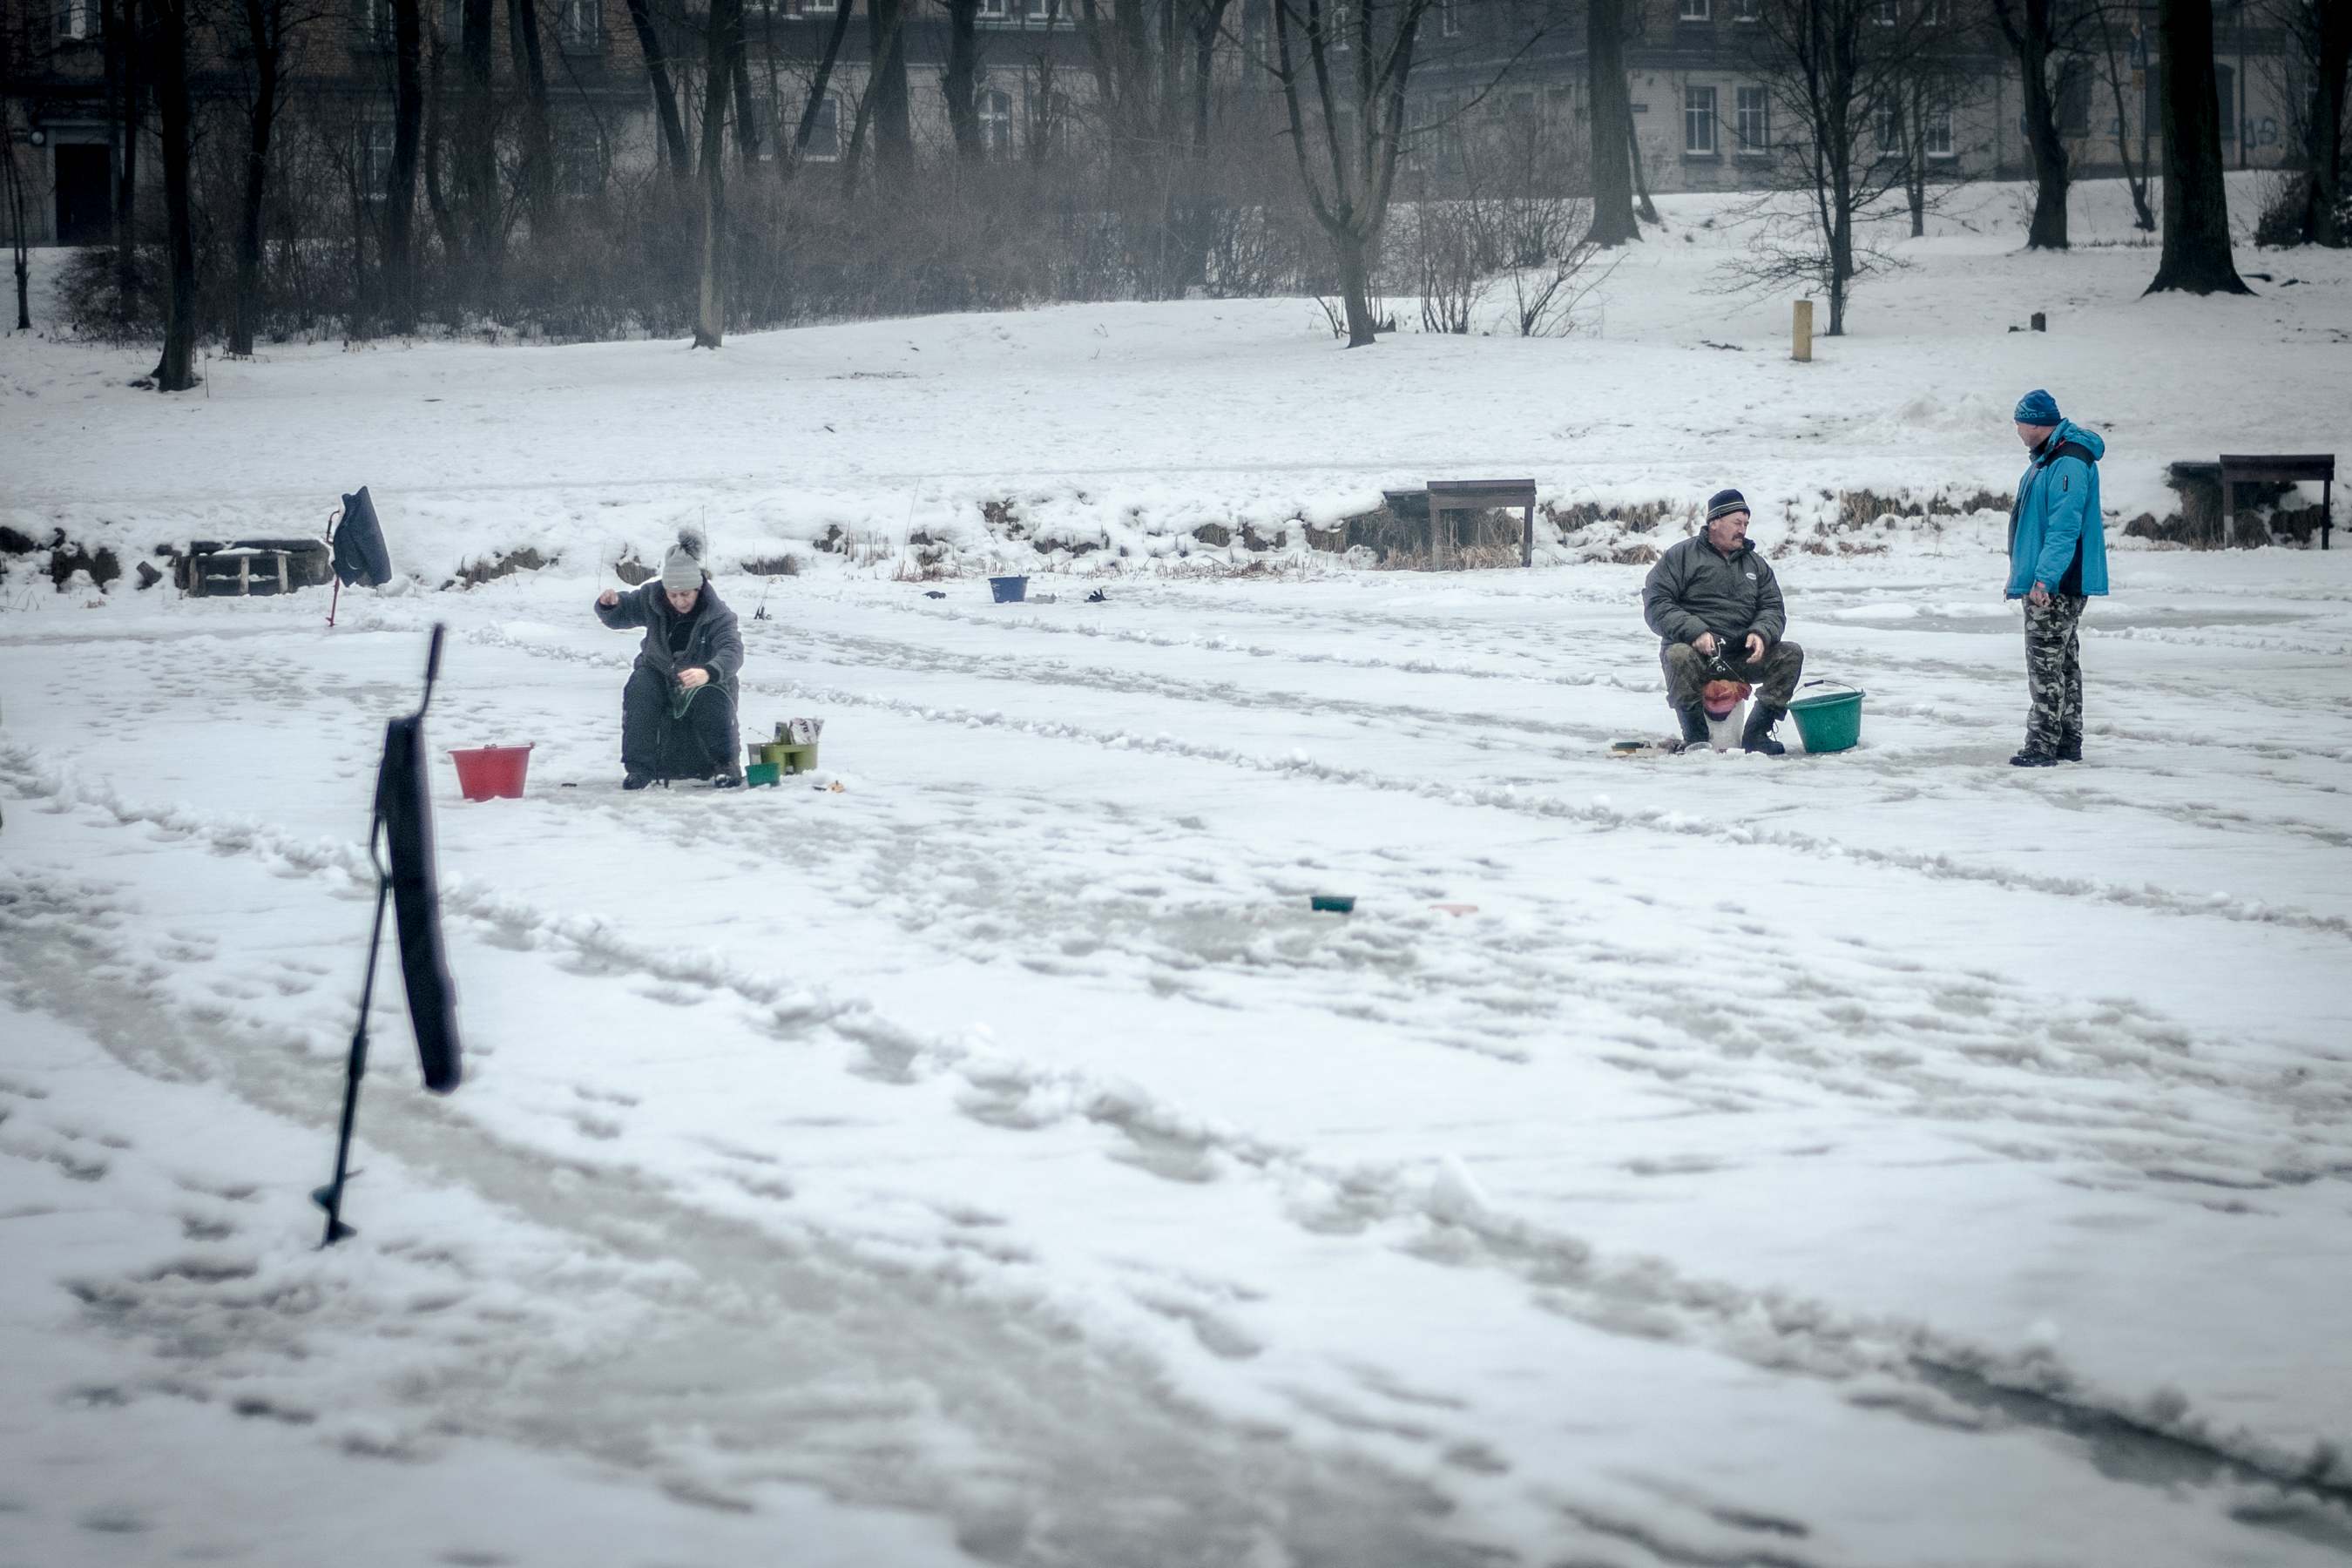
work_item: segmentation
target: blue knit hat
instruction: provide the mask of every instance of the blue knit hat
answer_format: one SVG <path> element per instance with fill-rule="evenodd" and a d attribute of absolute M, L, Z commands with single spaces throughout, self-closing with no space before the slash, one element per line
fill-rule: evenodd
<path fill-rule="evenodd" d="M 1748 511 L 1749 509 L 1740 491 L 1735 489 L 1727 489 L 1717 491 L 1710 497 L 1707 505 L 1706 520 L 1710 522 L 1732 511 Z"/>
<path fill-rule="evenodd" d="M 2037 388 L 2024 395 L 2016 405 L 2013 416 L 2015 422 L 2038 426 L 2054 426 L 2062 422 L 2063 416 L 2054 399 L 2048 391 Z"/>

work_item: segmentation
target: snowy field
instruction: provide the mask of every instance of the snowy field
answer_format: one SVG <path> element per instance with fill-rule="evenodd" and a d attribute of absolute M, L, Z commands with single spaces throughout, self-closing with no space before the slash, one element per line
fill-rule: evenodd
<path fill-rule="evenodd" d="M 2171 505 L 2163 463 L 2230 450 L 2352 451 L 2352 264 L 2242 251 L 2277 280 L 2254 302 L 2141 299 L 2151 249 L 2018 256 L 2013 191 L 1991 190 L 1855 300 L 1854 334 L 1790 365 L 1781 304 L 1705 293 L 1727 237 L 1693 202 L 1612 280 L 1599 334 L 1550 342 L 1401 337 L 1343 353 L 1303 301 L 1073 308 L 738 337 L 727 346 L 298 348 L 214 370 L 210 399 L 128 391 L 152 355 L 17 338 L 0 345 L 0 522 L 145 553 L 174 536 L 300 531 L 362 481 L 381 498 L 395 561 L 435 585 L 464 560 L 528 544 L 562 560 L 467 593 L 361 593 L 236 602 L 50 588 L 20 560 L 0 591 L 0 1568 L 212 1562 L 278 1565 L 1472 1565 L 2308 1564 L 2352 1558 L 2352 552 L 2127 549 L 2118 520 Z M 2007 409 L 2033 384 L 2104 434 L 2116 593 L 2085 617 L 2086 763 L 2021 772 L 2022 649 L 1992 511 L 1874 531 L 1885 552 L 1778 560 L 1808 672 L 1867 689 L 1863 746 L 1841 755 L 1613 760 L 1610 740 L 1668 730 L 1634 564 L 1438 575 L 1299 567 L 1244 577 L 1180 540 L 1199 521 L 1337 518 L 1428 477 L 1537 477 L 1548 500 L 1634 504 L 1743 486 L 1768 549 L 1813 523 L 1822 491 L 2005 492 L 2021 465 Z M 436 761 L 436 826 L 470 1079 L 446 1100 L 422 1094 L 396 997 L 381 1008 L 343 1247 L 313 1250 L 370 908 L 366 805 L 384 720 L 412 707 L 430 624 L 450 626 L 432 745 L 535 742 L 525 798 L 468 805 Z M 611 553 L 705 517 L 747 641 L 744 727 L 822 714 L 826 789 L 618 791 L 617 697 L 635 646 L 588 614 Z M 994 605 L 981 580 L 892 581 L 908 531 L 955 539 L 964 563 L 1055 562 L 1051 603 Z M 1004 496 L 1097 552 L 1068 560 L 981 531 L 978 502 Z M 833 526 L 879 544 L 870 565 L 806 552 Z M 735 565 L 791 550 L 806 571 L 763 584 Z M 2082 226 L 2116 238 L 2115 192 L 2090 187 Z"/>

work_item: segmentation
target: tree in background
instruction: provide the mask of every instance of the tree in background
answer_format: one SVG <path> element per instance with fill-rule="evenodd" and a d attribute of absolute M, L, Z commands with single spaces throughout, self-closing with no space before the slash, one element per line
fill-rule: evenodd
<path fill-rule="evenodd" d="M 2161 56 L 2163 66 L 2163 161 L 2162 247 L 2158 269 L 2147 291 L 2252 293 L 2234 269 L 2221 154 L 2211 0 L 2162 0 Z"/>
<path fill-rule="evenodd" d="M 1372 344 L 1380 326 L 1371 305 L 1371 280 L 1406 132 L 1405 112 L 1418 34 L 1433 0 L 1270 0 L 1276 46 L 1274 71 L 1282 89 L 1286 125 L 1307 203 L 1337 262 L 1349 348 Z"/>
<path fill-rule="evenodd" d="M 1145 297 L 1172 297 L 1204 279 L 1209 226 L 1206 209 L 1216 43 L 1231 0 L 1112 0 L 1107 14 L 1097 0 L 1077 0 L 1076 16 L 1091 66 L 1113 193 L 1123 210 L 1129 268 Z"/>
<path fill-rule="evenodd" d="M 724 136 L 730 98 L 743 47 L 742 0 L 709 0 L 706 19 L 706 74 L 700 143 L 701 205 L 698 302 L 693 347 L 717 349 L 722 345 L 726 322 L 725 251 L 727 237 Z"/>
<path fill-rule="evenodd" d="M 2021 118 L 2034 167 L 2037 197 L 2027 237 L 2027 248 L 2068 248 L 2067 196 L 2071 181 L 2069 158 L 2062 135 L 2060 108 L 2068 76 L 2084 68 L 2077 29 L 2085 16 L 2102 10 L 2060 0 L 1991 0 L 1992 16 L 2019 66 L 2022 89 Z"/>
<path fill-rule="evenodd" d="M 194 352 L 196 331 L 197 283 L 190 168 L 194 132 L 188 68 L 193 0 L 146 0 L 152 25 L 152 70 L 163 170 L 169 280 L 163 352 L 153 374 L 158 391 L 177 393 L 194 387 Z"/>
<path fill-rule="evenodd" d="M 1767 146 L 1740 150 L 1765 162 L 1771 188 L 1748 209 L 1760 225 L 1755 243 L 1724 269 L 1731 287 L 1744 291 L 1799 284 L 1825 293 L 1830 308 L 1826 336 L 1843 336 L 1848 298 L 1858 279 L 1892 263 L 1862 232 L 1883 200 L 1907 182 L 1912 163 L 1901 129 L 1903 105 L 1915 101 L 1923 73 L 1934 73 L 1945 39 L 1921 6 L 1897 7 L 1881 0 L 1759 0 L 1749 67 L 1763 82 L 1770 115 L 1762 128 Z M 1752 116 L 1731 126 L 1734 140 L 1754 123 Z"/>
<path fill-rule="evenodd" d="M 26 192 L 26 182 L 17 159 L 10 107 L 5 99 L 0 99 L 0 202 L 4 200 L 10 225 L 11 258 L 16 310 L 16 331 L 30 329 L 28 286 L 29 216 Z"/>
<path fill-rule="evenodd" d="M 683 182 L 691 171 L 692 164 L 666 47 L 651 10 L 651 0 L 627 0 L 627 7 L 645 64 L 654 100 L 665 166 L 674 179 Z M 838 5 L 842 26 L 845 26 L 850 6 Z"/>
<path fill-rule="evenodd" d="M 2144 232 L 2154 232 L 2158 224 L 2148 200 L 2149 177 L 2146 118 L 2142 114 L 2139 157 L 2135 163 L 2126 93 L 2127 80 L 2136 88 L 2144 80 L 2145 40 L 2141 35 L 2137 0 L 2126 0 L 2122 5 L 2102 3 L 2095 6 L 2097 35 L 2115 110 L 2114 132 L 2119 163 L 2135 206 L 2135 227 Z"/>
<path fill-rule="evenodd" d="M 2352 223 L 2347 220 L 2352 199 L 2345 182 L 2347 77 L 2352 77 L 2352 5 L 2343 0 L 2285 0 L 2284 29 L 2308 82 L 2304 102 L 2295 109 L 2304 162 L 2298 237 L 2304 241 L 2338 248 L 2352 245 Z"/>
<path fill-rule="evenodd" d="M 1631 103 L 1623 57 L 1624 0 L 1589 0 L 1587 15 L 1588 88 L 1591 151 L 1592 218 L 1587 240 L 1599 247 L 1612 247 L 1641 237 L 1633 204 Z"/>

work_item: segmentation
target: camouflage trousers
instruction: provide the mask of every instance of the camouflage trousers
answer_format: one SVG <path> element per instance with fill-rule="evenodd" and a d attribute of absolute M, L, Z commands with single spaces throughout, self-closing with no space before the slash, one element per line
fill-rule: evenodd
<path fill-rule="evenodd" d="M 2040 606 L 2027 599 L 2024 605 L 2026 662 L 2031 704 L 2027 735 L 2028 748 L 2053 754 L 2065 745 L 2079 749 L 2083 734 L 2084 714 L 2083 686 L 2079 660 L 2078 626 L 2086 601 L 2084 596 L 2053 595 Z"/>

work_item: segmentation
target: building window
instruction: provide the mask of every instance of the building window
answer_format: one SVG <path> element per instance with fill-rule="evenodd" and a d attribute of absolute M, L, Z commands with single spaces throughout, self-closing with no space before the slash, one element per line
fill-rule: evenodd
<path fill-rule="evenodd" d="M 839 129 L 838 100 L 835 95 L 828 94 L 817 103 L 803 156 L 807 162 L 831 162 L 839 160 L 841 147 Z"/>
<path fill-rule="evenodd" d="M 1898 0 L 1874 0 L 1872 13 L 1874 23 L 1879 26 L 1889 26 L 1896 25 L 1899 19 Z"/>
<path fill-rule="evenodd" d="M 1731 13 L 1732 18 L 1736 23 L 1755 23 L 1760 19 L 1759 0 L 1732 0 Z"/>
<path fill-rule="evenodd" d="M 1349 0 L 1331 0 L 1325 14 L 1324 26 L 1328 49 L 1334 52 L 1344 51 L 1349 47 L 1355 30 Z"/>
<path fill-rule="evenodd" d="M 1949 0 L 1921 0 L 1920 18 L 1923 23 L 1933 26 L 1948 25 L 1951 20 Z"/>
<path fill-rule="evenodd" d="M 803 14 L 830 16 L 835 13 L 837 0 L 800 0 L 799 8 Z"/>
<path fill-rule="evenodd" d="M 395 128 L 387 121 L 367 121 L 359 127 L 356 153 L 358 185 L 362 200 L 370 203 L 383 202 L 390 196 Z"/>
<path fill-rule="evenodd" d="M 1875 139 L 1881 150 L 1889 151 L 1899 149 L 1905 142 L 1900 103 L 1895 100 L 1882 98 L 1873 102 L 1873 116 Z"/>
<path fill-rule="evenodd" d="M 984 89 L 978 96 L 978 121 L 982 148 L 987 155 L 1003 158 L 1011 154 L 1013 141 L 1013 101 L 1010 93 L 1000 89 Z"/>
<path fill-rule="evenodd" d="M 1711 0 L 1678 0 L 1677 19 L 1684 22 L 1705 22 L 1709 20 L 1711 16 Z"/>
<path fill-rule="evenodd" d="M 1436 0 L 1440 25 L 1440 37 L 1452 38 L 1461 36 L 1462 28 L 1458 0 Z"/>
<path fill-rule="evenodd" d="M 2218 64 L 2215 68 L 2217 95 L 2221 123 L 2220 139 L 2224 142 L 2234 144 L 2237 139 L 2239 115 L 2237 111 L 2235 73 L 2234 67 Z"/>
<path fill-rule="evenodd" d="M 601 0 L 561 0 L 557 11 L 560 45 L 569 52 L 593 52 L 602 48 Z"/>
<path fill-rule="evenodd" d="M 1951 159 L 1955 157 L 1953 135 L 1953 116 L 1950 108 L 1941 108 L 1927 112 L 1924 131 L 1924 150 L 1927 156 L 1935 159 Z"/>
<path fill-rule="evenodd" d="M 1738 153 L 1744 156 L 1759 156 L 1768 153 L 1770 147 L 1769 116 L 1769 91 L 1761 86 L 1742 86 L 1736 89 L 1736 130 Z"/>
<path fill-rule="evenodd" d="M 94 0 L 59 0 L 55 11 L 55 31 L 58 41 L 85 41 L 90 38 L 94 30 Z"/>
<path fill-rule="evenodd" d="M 558 123 L 555 152 L 558 192 L 568 197 L 592 196 L 603 186 L 604 168 L 601 141 L 593 121 L 567 120 Z"/>
<path fill-rule="evenodd" d="M 1717 134 L 1716 88 L 1693 86 L 1685 88 L 1685 156 L 1710 157 L 1718 155 Z"/>
<path fill-rule="evenodd" d="M 1060 0 L 1030 0 L 1028 11 L 1030 20 L 1050 25 L 1059 18 L 1061 7 Z"/>
<path fill-rule="evenodd" d="M 976 15 L 978 19 L 983 21 L 1003 21 L 1009 19 L 1010 14 L 1009 7 L 1010 0 L 981 0 Z"/>
<path fill-rule="evenodd" d="M 2061 136 L 2085 137 L 2089 132 L 2092 79 L 2090 68 L 2078 56 L 2067 59 L 2061 69 L 2056 97 L 2056 115 Z"/>

